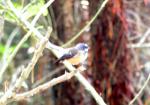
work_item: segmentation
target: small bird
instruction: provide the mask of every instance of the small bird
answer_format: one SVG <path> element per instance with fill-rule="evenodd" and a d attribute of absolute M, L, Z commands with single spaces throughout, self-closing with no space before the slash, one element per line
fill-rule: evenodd
<path fill-rule="evenodd" d="M 86 59 L 87 59 L 88 55 L 88 50 L 89 48 L 87 44 L 83 43 L 78 43 L 75 47 L 71 47 L 71 48 L 64 49 L 66 53 L 65 53 L 56 61 L 57 63 L 61 61 L 67 60 L 69 62 L 73 65 L 76 66 L 80 64 L 83 64 Z"/>

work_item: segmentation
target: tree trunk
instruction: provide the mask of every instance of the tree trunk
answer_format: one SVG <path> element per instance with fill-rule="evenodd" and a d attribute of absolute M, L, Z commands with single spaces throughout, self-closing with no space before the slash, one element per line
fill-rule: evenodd
<path fill-rule="evenodd" d="M 97 91 L 102 95 L 106 102 L 110 105 L 127 105 L 129 101 L 132 97 L 132 93 L 131 88 L 132 88 L 130 80 L 131 80 L 131 76 L 130 57 L 130 53 L 126 46 L 127 44 L 127 33 L 126 35 L 127 29 L 127 24 L 125 19 L 123 5 L 122 0 L 110 0 L 109 2 L 103 11 L 97 19 L 92 27 L 93 34 L 92 38 L 93 60 L 93 69 L 92 73 L 93 79 L 93 83 Z M 99 0 L 96 1 L 90 0 L 91 8 L 91 13 L 94 14 L 97 6 L 97 3 Z M 91 7 L 96 7 L 94 8 Z"/>

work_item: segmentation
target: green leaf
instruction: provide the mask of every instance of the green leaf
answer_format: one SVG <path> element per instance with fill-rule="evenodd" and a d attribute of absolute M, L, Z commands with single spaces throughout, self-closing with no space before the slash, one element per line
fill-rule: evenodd
<path fill-rule="evenodd" d="M 5 46 L 2 44 L 0 44 L 0 58 L 1 58 L 5 50 Z"/>
<path fill-rule="evenodd" d="M 44 5 L 44 0 L 40 0 L 40 1 L 34 3 L 25 11 L 24 16 L 27 18 L 25 19 L 29 19 L 31 17 L 35 16 L 40 10 Z M 48 14 L 48 11 L 45 11 L 43 14 L 44 16 Z"/>

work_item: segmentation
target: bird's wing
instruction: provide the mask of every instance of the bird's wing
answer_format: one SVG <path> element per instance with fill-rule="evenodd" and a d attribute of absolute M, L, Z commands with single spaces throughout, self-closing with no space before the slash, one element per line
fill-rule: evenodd
<path fill-rule="evenodd" d="M 69 49 L 68 53 L 67 53 L 62 56 L 56 61 L 57 63 L 64 60 L 69 59 L 75 56 L 77 53 L 78 52 L 77 49 Z"/>

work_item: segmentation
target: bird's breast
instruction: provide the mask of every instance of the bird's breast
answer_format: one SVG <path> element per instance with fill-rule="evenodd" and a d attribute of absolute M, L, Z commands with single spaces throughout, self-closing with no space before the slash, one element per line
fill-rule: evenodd
<path fill-rule="evenodd" d="M 87 55 L 81 53 L 79 54 L 78 54 L 75 56 L 69 59 L 66 60 L 71 63 L 73 65 L 77 65 L 84 62 L 87 57 Z"/>

